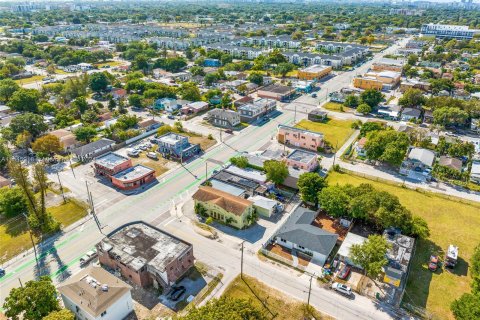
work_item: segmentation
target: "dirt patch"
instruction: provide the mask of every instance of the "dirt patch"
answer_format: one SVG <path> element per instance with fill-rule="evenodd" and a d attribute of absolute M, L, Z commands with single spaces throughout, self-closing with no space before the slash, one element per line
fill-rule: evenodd
<path fill-rule="evenodd" d="M 290 261 L 293 261 L 293 259 L 291 255 L 291 251 L 279 245 L 275 244 L 271 244 L 266 247 L 267 250 L 284 258 Z"/>
<path fill-rule="evenodd" d="M 167 160 L 163 158 L 159 157 L 159 159 L 157 160 L 151 159 L 147 157 L 145 153 L 141 153 L 137 158 L 132 158 L 132 161 L 133 165 L 141 164 L 142 165 L 146 166 L 155 170 L 156 174 L 156 176 L 159 176 L 169 170 L 169 166 L 170 162 Z"/>
<path fill-rule="evenodd" d="M 192 136 L 190 137 L 189 138 L 189 142 L 193 144 L 200 144 L 201 149 L 204 151 L 205 151 L 214 145 L 215 145 L 216 141 L 215 139 L 208 139 L 208 137 L 200 136 Z"/>
<path fill-rule="evenodd" d="M 334 233 L 338 235 L 338 241 L 342 241 L 345 239 L 347 232 L 348 234 L 348 229 L 341 226 L 338 219 L 335 219 L 330 217 L 323 212 L 320 212 L 319 214 L 312 223 L 312 225 L 313 225 L 324 230 Z"/>

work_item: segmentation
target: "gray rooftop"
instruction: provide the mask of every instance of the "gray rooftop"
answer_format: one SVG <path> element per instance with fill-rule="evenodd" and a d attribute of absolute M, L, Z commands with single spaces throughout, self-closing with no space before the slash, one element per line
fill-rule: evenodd
<path fill-rule="evenodd" d="M 302 150 L 295 150 L 286 157 L 291 160 L 303 163 L 309 163 L 314 159 L 318 156 L 317 155 L 311 152 L 306 151 Z"/>
<path fill-rule="evenodd" d="M 164 272 L 167 265 L 174 259 L 182 254 L 192 246 L 184 241 L 143 222 L 138 222 L 127 226 L 116 231 L 112 234 L 104 238 L 99 244 L 104 251 L 108 251 L 116 256 L 116 259 L 135 270 L 139 270 L 145 265 L 160 272 Z"/>
<path fill-rule="evenodd" d="M 110 152 L 106 154 L 96 158 L 95 163 L 109 169 L 113 169 L 117 166 L 124 162 L 129 160 L 128 158 L 115 153 Z"/>
<path fill-rule="evenodd" d="M 317 213 L 306 208 L 298 206 L 289 217 L 278 231 L 276 236 L 298 245 L 327 256 L 330 254 L 336 243 L 338 235 L 312 225 L 312 223 L 316 217 Z"/>
<path fill-rule="evenodd" d="M 212 185 L 212 188 L 231 194 L 235 196 L 240 196 L 245 193 L 245 190 L 235 186 L 216 179 L 211 179 L 210 181 Z"/>
<path fill-rule="evenodd" d="M 137 164 L 137 165 L 122 171 L 113 176 L 115 179 L 127 181 L 133 180 L 144 176 L 150 173 L 155 172 L 154 170 L 148 167 L 144 166 L 140 164 Z"/>

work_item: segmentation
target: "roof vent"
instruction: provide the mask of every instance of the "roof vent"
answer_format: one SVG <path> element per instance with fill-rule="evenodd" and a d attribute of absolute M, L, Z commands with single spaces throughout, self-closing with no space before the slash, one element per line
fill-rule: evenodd
<path fill-rule="evenodd" d="M 107 284 L 103 284 L 101 287 L 101 290 L 104 292 L 108 292 L 108 285 Z"/>

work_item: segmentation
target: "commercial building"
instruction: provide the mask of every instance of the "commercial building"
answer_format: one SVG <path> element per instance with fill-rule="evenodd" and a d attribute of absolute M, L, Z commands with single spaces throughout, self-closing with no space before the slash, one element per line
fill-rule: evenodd
<path fill-rule="evenodd" d="M 388 90 L 393 88 L 399 84 L 401 76 L 401 73 L 392 71 L 381 71 L 379 72 L 371 71 L 366 73 L 365 73 L 363 77 L 355 77 L 353 81 L 354 87 L 365 90 L 371 89 L 375 89 L 380 91 L 384 89 Z"/>
<path fill-rule="evenodd" d="M 168 288 L 184 275 L 194 264 L 194 258 L 192 245 L 174 236 L 144 222 L 137 221 L 120 227 L 101 240 L 96 246 L 100 264 L 117 272 L 137 285 L 144 288 L 152 286 L 156 288 Z"/>
<path fill-rule="evenodd" d="M 476 33 L 478 33 L 478 30 L 469 29 L 469 26 L 453 25 L 449 25 L 435 24 L 431 23 L 429 24 L 423 24 L 421 28 L 421 34 L 426 36 L 430 35 L 434 35 L 435 37 L 442 38 L 451 38 L 463 40 L 469 40 L 473 38 Z"/>
<path fill-rule="evenodd" d="M 158 145 L 158 152 L 161 153 L 164 158 L 171 158 L 177 160 L 183 161 L 192 157 L 200 153 L 201 149 L 199 144 L 192 144 L 188 141 L 188 137 L 171 132 L 161 136 L 155 139 Z"/>
<path fill-rule="evenodd" d="M 74 314 L 76 319 L 89 320 L 112 320 L 125 319 L 133 310 L 133 303 L 131 293 L 131 287 L 126 283 L 100 267 L 89 266 L 59 285 L 57 289 L 62 298 L 65 308 L 69 310 Z"/>
<path fill-rule="evenodd" d="M 200 186 L 196 193 L 192 197 L 194 200 L 196 211 L 199 214 L 209 216 L 224 223 L 232 226 L 238 229 L 243 229 L 250 225 L 253 221 L 251 218 L 255 211 L 252 201 L 233 195 L 229 193 L 206 186 Z"/>
<path fill-rule="evenodd" d="M 272 99 L 278 101 L 288 101 L 295 93 L 295 89 L 291 87 L 277 84 L 271 84 L 262 88 L 257 91 L 257 96 L 263 98 Z"/>
<path fill-rule="evenodd" d="M 305 149 L 317 152 L 319 148 L 324 148 L 324 136 L 320 133 L 293 127 L 282 125 L 278 126 L 277 138 L 278 142 L 291 146 Z"/>
<path fill-rule="evenodd" d="M 328 115 L 326 111 L 323 111 L 318 109 L 314 109 L 308 113 L 308 120 L 315 122 L 322 122 L 326 120 Z"/>
<path fill-rule="evenodd" d="M 110 177 L 122 171 L 132 167 L 132 163 L 131 159 L 118 154 L 116 153 L 110 152 L 106 154 L 96 158 L 94 161 L 94 172 L 99 175 L 104 176 Z"/>
<path fill-rule="evenodd" d="M 318 158 L 317 154 L 312 152 L 301 150 L 295 150 L 285 158 L 285 161 L 288 166 L 310 172 L 315 171 L 318 167 Z"/>
<path fill-rule="evenodd" d="M 406 62 L 404 59 L 397 59 L 383 58 L 378 61 L 372 64 L 372 70 L 377 71 L 392 71 L 401 73 Z"/>
<path fill-rule="evenodd" d="M 360 77 L 355 77 L 353 80 L 353 87 L 365 90 L 374 89 L 380 91 L 381 91 L 383 87 L 383 83 L 377 80 L 376 78 L 372 77 L 362 77 L 358 76 Z"/>
<path fill-rule="evenodd" d="M 131 190 L 147 184 L 155 180 L 156 175 L 154 170 L 141 164 L 137 164 L 136 166 L 131 167 L 116 174 L 111 177 L 112 184 L 117 187 L 123 190 Z"/>
<path fill-rule="evenodd" d="M 237 108 L 239 115 L 240 113 L 240 118 L 241 122 L 245 122 L 250 123 L 271 112 L 276 109 L 276 100 L 268 99 L 259 99 L 254 101 L 250 104 L 246 104 L 242 105 Z"/>
<path fill-rule="evenodd" d="M 302 80 L 319 80 L 324 77 L 330 74 L 332 70 L 332 66 L 313 65 L 312 66 L 302 69 L 298 70 L 298 72 L 297 77 Z"/>

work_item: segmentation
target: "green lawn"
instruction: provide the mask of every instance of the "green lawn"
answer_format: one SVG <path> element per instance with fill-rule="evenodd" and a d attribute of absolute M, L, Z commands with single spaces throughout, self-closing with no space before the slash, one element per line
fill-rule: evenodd
<path fill-rule="evenodd" d="M 0 216 L 0 264 L 19 254 L 23 251 L 31 248 L 31 241 L 29 235 L 25 218 L 22 215 L 8 220 Z M 71 200 L 64 204 L 48 208 L 48 211 L 51 212 L 55 219 L 61 223 L 63 227 L 67 226 L 80 219 L 87 214 L 84 204 L 81 203 L 74 200 Z M 34 239 L 36 243 L 39 239 Z"/>
<path fill-rule="evenodd" d="M 43 81 L 41 80 L 46 76 L 38 75 L 34 75 L 33 77 L 15 80 L 14 81 L 21 86 L 24 85 L 32 83 L 39 81 Z"/>
<path fill-rule="evenodd" d="M 338 144 L 339 149 L 348 139 L 352 135 L 354 131 L 351 127 L 353 121 L 349 120 L 342 120 L 330 118 L 325 122 L 314 122 L 306 120 L 301 121 L 295 126 L 307 130 L 323 133 L 325 137 L 325 140 L 331 144 L 334 148 Z"/>
<path fill-rule="evenodd" d="M 328 184 L 349 184 L 357 185 L 364 183 L 371 183 L 375 188 L 389 192 L 398 196 L 400 202 L 414 214 L 422 217 L 427 221 L 432 235 L 427 240 L 418 240 L 412 264 L 406 291 L 403 302 L 425 308 L 440 319 L 454 319 L 449 309 L 451 302 L 466 292 L 470 291 L 471 278 L 468 269 L 469 262 L 475 246 L 480 244 L 480 204 L 468 204 L 448 199 L 442 196 L 408 189 L 363 178 L 349 174 L 344 174 L 333 172 L 328 175 Z M 436 253 L 442 255 L 450 243 L 459 246 L 459 261 L 453 272 L 445 271 L 430 272 L 427 268 L 427 262 L 431 254 Z"/>
<path fill-rule="evenodd" d="M 259 298 L 263 300 L 272 313 L 277 315 L 274 319 L 279 320 L 301 320 L 309 318 L 304 316 L 305 304 L 299 300 L 295 300 L 257 280 L 257 279 L 244 275 L 244 279 L 248 283 L 248 287 L 245 283 L 239 276 L 228 286 L 223 294 L 224 297 L 229 297 L 237 299 L 243 299 L 250 300 L 259 310 L 263 310 L 268 317 L 273 319 L 270 313 L 268 311 L 258 299 Z M 315 319 L 331 319 L 331 318 L 318 312 L 313 309 Z M 309 288 L 305 288 L 306 292 Z"/>
<path fill-rule="evenodd" d="M 343 104 L 335 102 L 327 102 L 321 106 L 327 110 L 338 112 L 344 112 L 351 111 L 351 109 L 349 108 L 344 106 Z"/>

